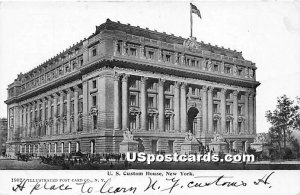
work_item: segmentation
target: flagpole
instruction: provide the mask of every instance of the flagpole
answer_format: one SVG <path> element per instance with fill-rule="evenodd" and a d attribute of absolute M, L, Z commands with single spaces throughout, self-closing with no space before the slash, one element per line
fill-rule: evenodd
<path fill-rule="evenodd" d="M 191 4 L 190 6 L 190 23 L 191 37 L 192 37 L 193 23 L 192 17 L 192 13 Z"/>

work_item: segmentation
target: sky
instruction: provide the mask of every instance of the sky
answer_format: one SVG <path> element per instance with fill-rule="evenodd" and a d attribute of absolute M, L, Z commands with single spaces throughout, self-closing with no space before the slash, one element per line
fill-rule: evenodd
<path fill-rule="evenodd" d="M 107 18 L 123 23 L 159 31 L 186 38 L 190 37 L 190 22 L 189 1 L 166 2 L 158 1 L 130 2 L 79 2 L 0 2 L 0 117 L 7 117 L 7 108 L 4 102 L 7 97 L 7 85 L 13 82 L 20 72 L 24 73 L 32 69 L 70 46 L 95 32 L 95 26 L 104 23 Z M 256 63 L 257 69 L 256 73 L 257 79 L 261 84 L 257 89 L 257 132 L 267 132 L 270 126 L 265 117 L 266 110 L 275 110 L 276 98 L 284 94 L 293 99 L 300 94 L 300 2 L 256 1 L 235 2 L 231 1 L 216 2 L 200 1 L 192 1 L 200 10 L 203 19 L 193 16 L 193 35 L 199 41 L 242 51 L 244 58 Z"/>

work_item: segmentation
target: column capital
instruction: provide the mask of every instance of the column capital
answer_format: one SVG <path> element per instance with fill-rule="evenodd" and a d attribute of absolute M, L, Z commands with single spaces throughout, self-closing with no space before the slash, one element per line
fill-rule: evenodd
<path fill-rule="evenodd" d="M 163 86 L 166 80 L 164 79 L 159 79 L 158 81 L 158 85 L 161 86 Z"/>
<path fill-rule="evenodd" d="M 65 89 L 67 93 L 68 94 L 72 93 L 72 92 L 71 88 L 66 88 L 68 89 Z"/>
<path fill-rule="evenodd" d="M 57 93 L 53 93 L 52 95 L 55 99 L 56 97 L 57 99 L 58 95 Z"/>
<path fill-rule="evenodd" d="M 74 85 L 76 86 L 73 86 L 74 92 L 78 92 L 79 90 L 79 89 L 78 85 Z"/>
<path fill-rule="evenodd" d="M 221 88 L 221 93 L 224 94 L 226 93 L 228 89 L 224 88 Z"/>
<path fill-rule="evenodd" d="M 126 74 L 123 74 L 122 81 L 123 82 L 127 82 L 130 75 Z"/>
<path fill-rule="evenodd" d="M 142 76 L 141 79 L 141 83 L 145 84 L 147 82 L 148 78 L 149 77 Z"/>
<path fill-rule="evenodd" d="M 201 89 L 203 91 L 207 91 L 208 89 L 208 87 L 204 85 L 203 85 Z"/>
<path fill-rule="evenodd" d="M 234 96 L 237 96 L 239 92 L 238 90 L 234 90 L 233 93 Z"/>
<path fill-rule="evenodd" d="M 254 91 L 249 90 L 248 93 L 249 93 L 249 97 L 253 98 L 256 94 Z"/>
<path fill-rule="evenodd" d="M 213 92 L 214 88 L 215 87 L 209 86 L 208 87 L 208 92 L 211 93 Z"/>
<path fill-rule="evenodd" d="M 174 87 L 178 89 L 179 89 L 181 83 L 177 81 L 174 82 Z"/>
<path fill-rule="evenodd" d="M 244 94 L 247 98 L 249 96 L 250 92 L 248 91 L 244 91 Z"/>
<path fill-rule="evenodd" d="M 119 80 L 121 76 L 122 75 L 117 72 L 115 72 L 114 75 L 114 81 L 119 81 Z"/>
<path fill-rule="evenodd" d="M 60 93 L 60 95 L 64 95 L 65 94 L 64 90 L 61 90 L 57 93 Z"/>
<path fill-rule="evenodd" d="M 182 82 L 181 85 L 181 89 L 186 89 L 187 85 L 187 83 L 186 82 Z"/>

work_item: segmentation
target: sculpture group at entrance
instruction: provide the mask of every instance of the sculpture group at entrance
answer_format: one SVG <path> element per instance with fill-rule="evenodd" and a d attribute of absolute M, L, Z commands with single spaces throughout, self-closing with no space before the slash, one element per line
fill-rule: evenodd
<path fill-rule="evenodd" d="M 137 141 L 133 140 L 133 135 L 132 131 L 131 131 L 127 128 L 128 129 L 123 132 L 123 140 L 120 144 L 120 153 L 134 152 L 138 152 L 138 145 L 139 143 Z"/>

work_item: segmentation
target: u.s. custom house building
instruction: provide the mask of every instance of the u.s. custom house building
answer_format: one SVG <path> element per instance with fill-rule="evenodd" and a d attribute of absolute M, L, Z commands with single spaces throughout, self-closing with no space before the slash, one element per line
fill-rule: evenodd
<path fill-rule="evenodd" d="M 244 59 L 241 52 L 199 42 L 192 38 L 187 39 L 151 30 L 111 21 L 108 18 L 106 22 L 96 27 L 96 32 L 89 37 L 79 42 L 25 74 L 19 74 L 15 80 L 8 87 L 8 97 L 6 101 L 8 114 L 8 130 L 7 153 L 35 153 L 40 155 L 68 153 L 78 151 L 85 153 L 118 153 L 123 136 L 123 131 L 129 128 L 138 144 L 138 149 L 147 153 L 154 153 L 158 151 L 169 153 L 180 152 L 180 146 L 189 130 L 195 137 L 200 144 L 208 145 L 215 134 L 221 134 L 226 140 L 229 146 L 244 150 L 247 144 L 252 142 L 256 134 L 256 89 L 259 84 L 256 80 L 256 67 L 254 63 Z"/>

